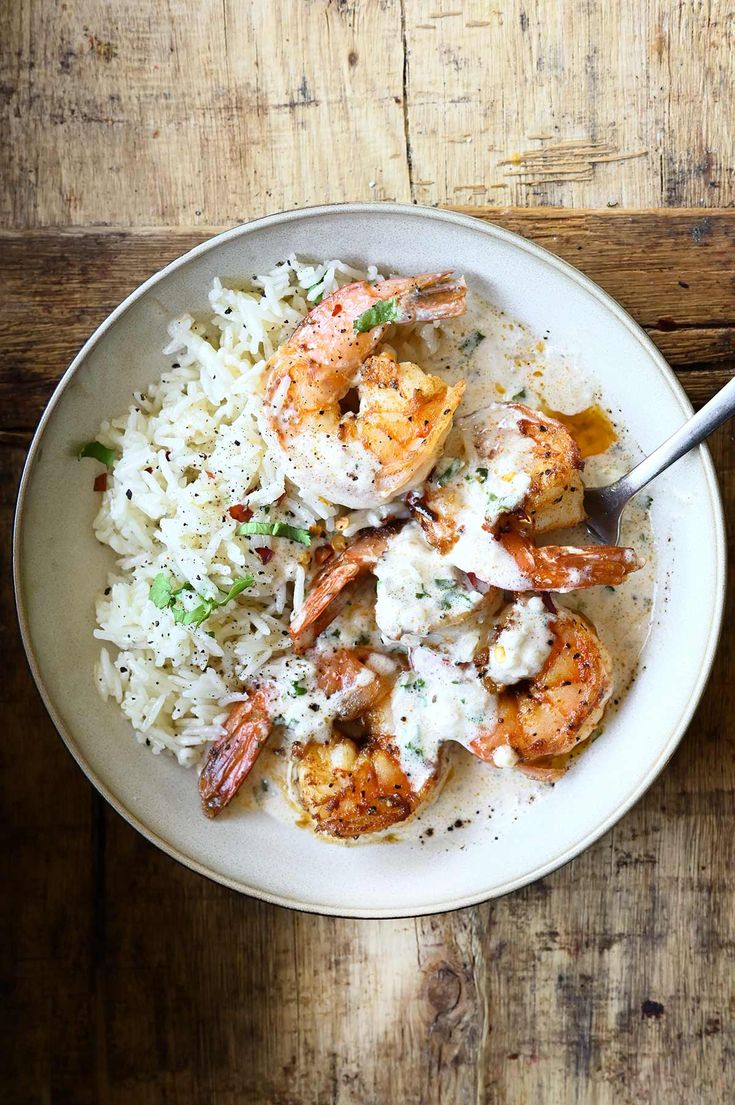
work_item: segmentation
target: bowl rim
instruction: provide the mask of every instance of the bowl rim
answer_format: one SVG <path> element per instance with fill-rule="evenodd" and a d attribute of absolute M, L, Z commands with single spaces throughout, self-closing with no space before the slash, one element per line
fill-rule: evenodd
<path fill-rule="evenodd" d="M 369 213 L 433 219 L 458 225 L 519 248 L 568 277 L 594 297 L 638 340 L 654 363 L 686 417 L 693 415 L 692 405 L 670 366 L 643 329 L 612 296 L 579 270 L 544 247 L 494 223 L 448 209 L 392 202 L 354 202 L 317 205 L 270 214 L 243 223 L 210 237 L 179 256 L 141 283 L 105 318 L 84 343 L 55 386 L 38 423 L 27 454 L 18 489 L 12 539 L 13 588 L 22 641 L 33 680 L 58 734 L 89 781 L 121 817 L 163 852 L 194 871 L 233 890 L 276 905 L 320 915 L 366 919 L 386 919 L 436 915 L 494 900 L 539 880 L 574 859 L 608 832 L 648 790 L 674 754 L 695 712 L 712 669 L 722 625 L 726 587 L 726 537 L 722 499 L 711 455 L 705 444 L 696 449 L 708 484 L 716 550 L 716 571 L 713 612 L 707 642 L 690 699 L 654 765 L 634 784 L 625 800 L 607 818 L 579 840 L 542 864 L 494 889 L 450 899 L 422 908 L 337 908 L 272 893 L 217 872 L 155 833 L 109 789 L 86 761 L 71 732 L 54 706 L 34 651 L 30 623 L 23 596 L 19 567 L 25 503 L 45 428 L 68 385 L 93 348 L 124 314 L 155 285 L 199 256 L 217 248 L 226 241 L 247 236 L 252 230 L 334 214 L 360 215 Z"/>

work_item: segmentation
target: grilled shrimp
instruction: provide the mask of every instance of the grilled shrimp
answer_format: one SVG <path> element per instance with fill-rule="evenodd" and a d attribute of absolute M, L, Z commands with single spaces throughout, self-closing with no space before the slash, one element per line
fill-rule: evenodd
<path fill-rule="evenodd" d="M 328 562 L 314 580 L 304 602 L 292 615 L 289 632 L 297 652 L 303 653 L 339 613 L 346 594 L 347 586 L 360 577 L 373 571 L 380 557 L 386 549 L 396 527 L 389 525 L 360 535 L 334 559 Z"/>
<path fill-rule="evenodd" d="M 591 623 L 577 613 L 559 609 L 551 625 L 551 648 L 543 665 L 532 679 L 501 689 L 497 699 L 498 713 L 493 725 L 474 738 L 467 747 L 479 759 L 497 764 L 516 765 L 540 778 L 551 781 L 563 774 L 564 762 L 558 760 L 591 735 L 601 719 L 613 689 L 612 664 L 610 657 Z M 486 682 L 496 686 L 487 674 L 488 653 L 477 657 L 478 670 Z"/>
<path fill-rule="evenodd" d="M 313 741 L 303 750 L 297 762 L 296 775 L 300 801 L 313 820 L 318 830 L 339 838 L 354 837 L 383 830 L 410 817 L 434 790 L 438 777 L 438 768 L 416 788 L 401 766 L 399 755 L 391 734 L 383 728 L 379 708 L 368 719 L 369 735 L 366 743 L 361 747 L 348 737 L 334 734 L 330 741 L 321 745 Z"/>
<path fill-rule="evenodd" d="M 296 651 L 300 653 L 307 649 L 339 612 L 344 602 L 348 585 L 361 576 L 372 572 L 377 574 L 379 585 L 375 610 L 377 624 L 385 640 L 398 641 L 407 635 L 422 636 L 462 623 L 481 607 L 486 609 L 497 603 L 499 593 L 493 588 L 478 590 L 469 578 L 459 572 L 426 542 L 418 524 L 398 522 L 361 533 L 338 557 L 327 563 L 315 579 L 302 606 L 294 612 L 289 629 Z"/>
<path fill-rule="evenodd" d="M 633 550 L 609 546 L 570 547 L 549 545 L 539 549 L 533 538 L 554 529 L 571 526 L 585 519 L 579 449 L 564 425 L 520 404 L 494 404 L 458 422 L 465 439 L 466 457 L 442 462 L 421 496 L 410 495 L 408 501 L 431 544 L 446 554 L 462 571 L 471 572 L 489 584 L 509 590 L 553 590 L 563 592 L 602 584 L 617 585 L 642 564 Z"/>
<path fill-rule="evenodd" d="M 538 534 L 579 524 L 585 517 L 583 502 L 584 486 L 580 475 L 583 465 L 578 447 L 563 424 L 519 403 L 494 403 L 459 420 L 456 426 L 462 433 L 466 451 L 465 463 L 444 462 L 437 468 L 437 478 L 428 483 L 426 500 L 441 527 L 443 517 L 449 525 L 466 500 L 469 481 L 480 485 L 482 494 L 475 497 L 482 501 L 485 516 L 491 524 L 509 512 L 521 515 Z"/>
<path fill-rule="evenodd" d="M 406 323 L 455 317 L 464 311 L 466 288 L 464 280 L 449 273 L 431 273 L 390 279 L 372 285 L 361 281 L 339 289 L 311 311 L 267 363 L 265 370 L 265 407 L 269 436 L 280 450 L 288 474 L 300 490 L 349 507 L 376 507 L 422 481 L 433 466 L 452 423 L 453 415 L 464 393 L 464 381 L 450 386 L 410 362 L 400 363 L 387 351 L 372 357 L 391 322 Z"/>
<path fill-rule="evenodd" d="M 204 814 L 215 817 L 233 798 L 252 768 L 276 721 L 282 720 L 284 687 L 294 687 L 298 698 L 307 693 L 299 678 L 286 682 L 282 665 L 288 661 L 278 661 L 266 666 L 249 688 L 246 700 L 233 704 L 222 735 L 212 746 L 199 779 L 199 788 Z M 331 724 L 333 720 L 348 721 L 360 716 L 390 688 L 386 672 L 370 668 L 370 650 L 342 650 L 313 657 L 316 685 L 326 695 L 327 701 L 319 716 L 320 727 Z"/>

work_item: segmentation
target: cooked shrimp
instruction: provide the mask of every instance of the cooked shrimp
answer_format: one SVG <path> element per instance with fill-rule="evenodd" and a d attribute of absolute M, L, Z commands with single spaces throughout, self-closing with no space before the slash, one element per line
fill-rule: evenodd
<path fill-rule="evenodd" d="M 293 615 L 289 630 L 297 652 L 303 652 L 338 614 L 346 598 L 348 585 L 361 576 L 371 572 L 377 574 L 379 587 L 375 606 L 375 618 L 384 640 L 398 641 L 409 636 L 424 636 L 462 623 L 481 608 L 488 610 L 499 602 L 499 593 L 493 588 L 478 589 L 475 583 L 445 560 L 425 541 L 420 526 L 399 522 L 360 534 L 338 557 L 327 563 L 314 581 L 303 605 Z"/>
<path fill-rule="evenodd" d="M 461 570 L 472 573 L 490 585 L 514 591 L 533 590 L 566 591 L 603 584 L 617 585 L 642 564 L 633 550 L 607 546 L 572 547 L 556 546 L 536 547 L 532 537 L 556 528 L 572 526 L 584 518 L 580 452 L 563 424 L 519 404 L 495 404 L 457 423 L 465 431 L 466 457 L 439 465 L 423 496 L 409 495 L 408 502 L 421 524 L 429 542 L 446 554 Z"/>
<path fill-rule="evenodd" d="M 361 576 L 373 571 L 380 557 L 387 547 L 391 536 L 397 528 L 389 525 L 361 534 L 335 558 L 327 563 L 314 580 L 303 604 L 292 616 L 289 631 L 296 651 L 301 653 L 311 646 L 316 637 L 329 625 L 339 612 L 346 597 L 348 585 Z"/>
<path fill-rule="evenodd" d="M 459 420 L 456 428 L 462 432 L 466 454 L 465 459 L 443 462 L 427 486 L 425 501 L 434 516 L 437 527 L 446 527 L 445 539 L 451 536 L 454 520 L 471 498 L 491 527 L 504 516 L 512 512 L 524 519 L 537 534 L 572 526 L 584 520 L 583 489 L 580 473 L 583 466 L 578 447 L 564 425 L 519 403 L 495 403 Z"/>
<path fill-rule="evenodd" d="M 339 289 L 311 311 L 269 361 L 265 371 L 265 405 L 270 436 L 280 449 L 288 473 L 299 489 L 350 507 L 369 508 L 389 500 L 425 479 L 437 457 L 464 392 L 464 381 L 450 386 L 411 363 L 398 363 L 389 352 L 373 356 L 389 325 L 379 321 L 361 332 L 355 327 L 369 309 L 387 303 L 382 316 L 399 323 L 450 318 L 464 312 L 465 281 L 446 272 L 394 278 L 371 285 L 362 281 Z"/>
<path fill-rule="evenodd" d="M 362 747 L 346 736 L 335 734 L 327 744 L 310 743 L 303 749 L 297 762 L 296 775 L 300 801 L 313 820 L 317 830 L 339 838 L 349 838 L 380 831 L 409 818 L 434 790 L 438 777 L 438 767 L 416 788 L 401 766 L 399 754 L 390 732 L 385 727 L 391 712 L 381 711 L 379 706 L 368 717 L 368 739 Z"/>
<path fill-rule="evenodd" d="M 199 790 L 205 815 L 213 818 L 231 801 L 248 775 L 282 711 L 284 688 L 295 683 L 285 683 L 283 670 L 277 670 L 274 663 L 269 671 L 268 664 L 253 683 L 245 700 L 233 704 L 222 735 L 212 746 L 199 779 Z M 371 650 L 354 650 L 342 649 L 333 653 L 312 657 L 316 686 L 327 696 L 326 717 L 321 706 L 318 720 L 320 728 L 336 719 L 347 721 L 360 716 L 389 690 L 389 684 L 386 672 L 369 668 Z M 299 698 L 307 693 L 297 678 Z"/>
<path fill-rule="evenodd" d="M 497 535 L 497 540 L 504 550 L 512 556 L 521 573 L 528 581 L 530 589 L 544 591 L 567 592 L 601 585 L 616 586 L 622 583 L 630 573 L 639 569 L 642 563 L 632 548 L 613 546 L 536 546 L 528 534 L 519 530 L 510 529 Z"/>
<path fill-rule="evenodd" d="M 591 624 L 580 615 L 568 610 L 559 610 L 551 627 L 552 645 L 547 658 L 537 675 L 530 680 L 501 690 L 498 696 L 498 715 L 493 725 L 470 742 L 469 749 L 479 758 L 488 762 L 512 764 L 519 761 L 519 766 L 548 779 L 558 778 L 564 768 L 555 757 L 562 757 L 590 736 L 600 721 L 613 690 L 612 663 L 610 657 Z M 477 659 L 482 673 L 483 657 Z"/>
<path fill-rule="evenodd" d="M 216 816 L 233 798 L 252 768 L 271 731 L 273 718 L 268 690 L 255 690 L 245 701 L 234 703 L 224 726 L 225 731 L 212 746 L 198 782 L 203 811 L 210 818 Z"/>

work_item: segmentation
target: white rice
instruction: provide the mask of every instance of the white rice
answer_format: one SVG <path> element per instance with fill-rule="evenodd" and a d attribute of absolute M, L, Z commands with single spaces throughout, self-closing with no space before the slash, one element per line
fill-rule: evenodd
<path fill-rule="evenodd" d="M 338 261 L 321 264 L 302 263 L 294 256 L 242 288 L 226 287 L 216 279 L 209 294 L 211 314 L 204 322 L 184 316 L 169 324 L 170 341 L 164 350 L 173 363 L 160 379 L 138 395 L 126 415 L 102 424 L 97 439 L 119 454 L 94 524 L 96 537 L 117 553 L 117 563 L 96 603 L 97 637 L 103 643 L 95 674 L 102 695 L 116 700 L 138 736 L 155 754 L 167 749 L 185 766 L 199 762 L 206 745 L 220 735 L 230 704 L 242 697 L 243 684 L 272 655 L 289 647 L 287 628 L 291 609 L 303 601 L 309 555 L 304 547 L 283 537 L 238 538 L 227 507 L 242 503 L 262 517 L 308 529 L 320 520 L 331 531 L 340 512 L 333 505 L 301 495 L 285 478 L 278 457 L 270 451 L 261 433 L 261 373 L 264 363 L 318 298 L 355 279 L 378 279 L 375 267 L 362 272 Z M 149 598 L 151 584 L 162 571 L 178 586 L 185 582 L 195 589 L 180 596 L 187 609 L 228 590 L 236 578 L 252 572 L 256 583 L 224 607 L 215 609 L 199 629 L 175 623 L 170 609 L 160 610 Z M 382 512 L 356 512 L 339 522 L 347 535 L 381 517 Z M 264 566 L 253 547 L 272 548 L 273 558 Z"/>

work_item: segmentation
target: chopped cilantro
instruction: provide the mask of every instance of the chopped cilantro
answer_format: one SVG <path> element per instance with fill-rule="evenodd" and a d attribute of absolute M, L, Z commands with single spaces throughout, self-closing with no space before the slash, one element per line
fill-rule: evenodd
<path fill-rule="evenodd" d="M 149 591 L 149 598 L 158 609 L 171 609 L 175 624 L 191 625 L 197 627 L 202 624 L 215 608 L 225 606 L 245 589 L 254 583 L 254 577 L 249 574 L 236 580 L 227 593 L 217 598 L 206 598 L 198 596 L 203 600 L 195 607 L 188 611 L 177 599 L 184 590 L 194 590 L 187 581 L 174 589 L 169 575 L 162 571 L 155 578 Z"/>
<path fill-rule="evenodd" d="M 377 301 L 354 321 L 353 326 L 356 333 L 368 332 L 377 326 L 400 321 L 400 311 L 397 296 Z"/>
<path fill-rule="evenodd" d="M 517 393 L 512 396 L 511 401 L 515 401 L 527 398 L 526 397 L 526 392 L 525 388 L 521 388 Z"/>
<path fill-rule="evenodd" d="M 165 572 L 161 572 L 155 578 L 149 590 L 149 597 L 156 607 L 163 609 L 167 608 L 171 603 L 173 591 L 170 579 Z"/>
<path fill-rule="evenodd" d="M 448 466 L 436 479 L 436 483 L 440 486 L 444 486 L 463 466 L 463 462 L 457 458 L 450 461 Z"/>
<path fill-rule="evenodd" d="M 485 334 L 477 330 L 467 336 L 463 341 L 459 343 L 459 348 L 460 352 L 467 356 L 471 355 L 485 338 Z"/>
<path fill-rule="evenodd" d="M 309 547 L 311 543 L 310 533 L 305 529 L 296 527 L 280 522 L 256 522 L 251 521 L 240 524 L 236 531 L 237 535 L 266 535 L 284 537 Z"/>
<path fill-rule="evenodd" d="M 299 697 L 307 694 L 307 688 L 302 685 L 300 681 L 297 679 L 292 681 L 292 685 L 293 691 L 288 693 L 290 693 L 292 697 Z"/>
<path fill-rule="evenodd" d="M 116 454 L 114 450 L 103 445 L 97 441 L 90 441 L 80 448 L 77 455 L 78 459 L 87 458 L 95 459 L 105 465 L 108 469 L 112 469 L 116 458 Z"/>

